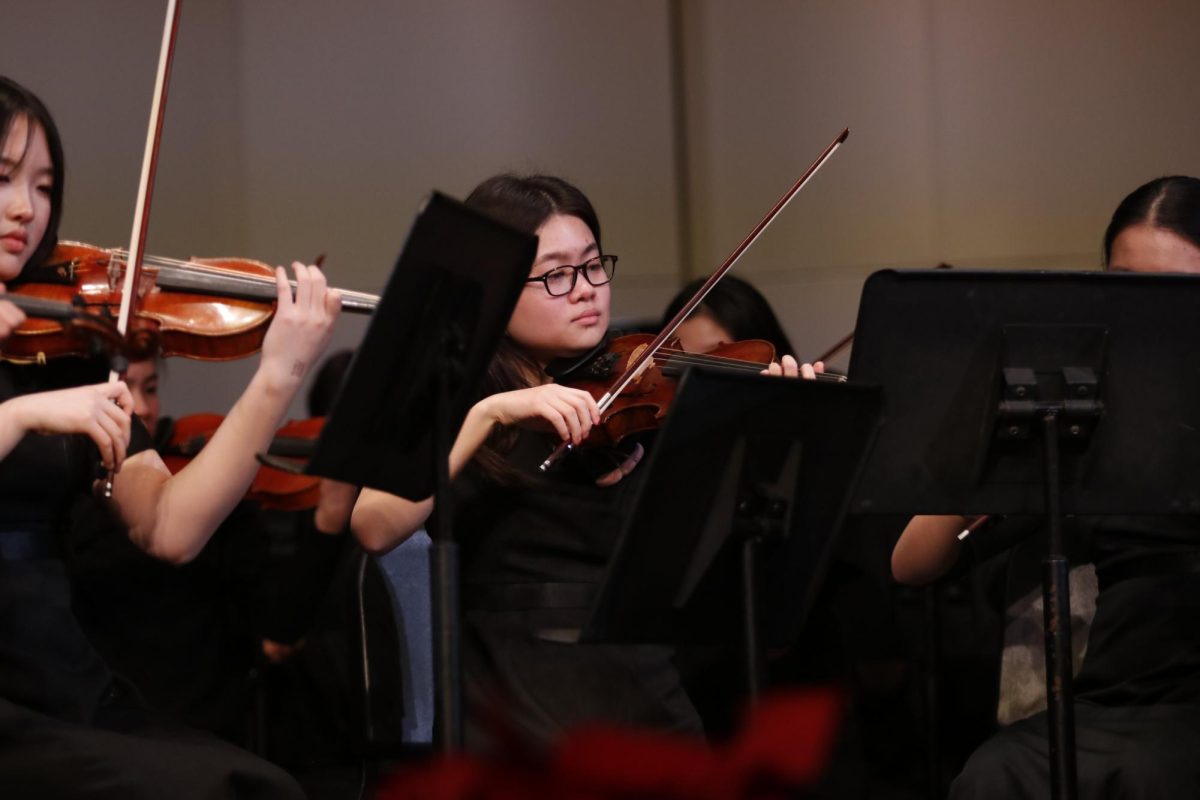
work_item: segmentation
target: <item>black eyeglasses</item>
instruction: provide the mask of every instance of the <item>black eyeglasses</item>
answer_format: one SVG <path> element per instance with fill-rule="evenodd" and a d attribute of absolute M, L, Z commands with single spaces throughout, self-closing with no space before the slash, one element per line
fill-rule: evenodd
<path fill-rule="evenodd" d="M 599 286 L 609 283 L 613 278 L 618 257 L 614 255 L 602 255 L 591 259 L 581 265 L 573 266 L 560 266 L 537 277 L 527 279 L 527 283 L 542 282 L 550 296 L 561 296 L 569 294 L 575 286 L 580 273 L 591 286 Z"/>

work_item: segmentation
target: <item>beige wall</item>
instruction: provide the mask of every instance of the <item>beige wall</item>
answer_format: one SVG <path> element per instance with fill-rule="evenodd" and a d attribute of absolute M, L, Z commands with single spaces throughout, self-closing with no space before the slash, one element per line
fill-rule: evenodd
<path fill-rule="evenodd" d="M 852 328 L 862 279 L 879 266 L 931 266 L 943 261 L 962 266 L 1058 268 L 1098 266 L 1101 234 L 1116 203 L 1135 186 L 1159 174 L 1200 172 L 1200 111 L 1193 89 L 1200 53 L 1191 42 L 1200 19 L 1200 4 L 1185 2 L 1062 2 L 926 0 L 790 3 L 755 0 L 735 4 L 711 0 L 688 4 L 690 128 L 699 139 L 691 160 L 700 205 L 694 246 L 702 261 L 716 261 L 841 126 L 851 127 L 850 139 L 743 266 L 743 273 L 774 292 L 797 347 L 811 356 Z"/>
<path fill-rule="evenodd" d="M 802 354 L 813 354 L 852 328 L 861 280 L 878 266 L 1087 266 L 1097 264 L 1099 235 L 1114 204 L 1134 185 L 1165 172 L 1200 172 L 1200 110 L 1190 92 L 1200 57 L 1190 38 L 1200 19 L 1195 3 L 1060 2 L 920 0 L 832 2 L 681 0 L 687 174 L 676 175 L 669 0 L 452 0 L 417 2 L 294 0 L 186 0 L 149 245 L 162 255 L 231 254 L 281 261 L 327 253 L 327 270 L 341 286 L 376 291 L 383 283 L 417 202 L 432 187 L 462 196 L 483 176 L 505 169 L 562 172 L 589 192 L 602 214 L 607 248 L 623 257 L 614 295 L 619 315 L 656 314 L 683 276 L 709 272 L 836 133 L 849 125 L 851 139 L 737 269 L 770 292 Z M 0 70 L 41 92 L 62 125 L 70 168 L 65 235 L 106 245 L 127 242 L 164 3 L 141 0 L 40 0 L 7 19 Z M 226 407 L 251 369 L 175 362 L 165 400 L 172 413 Z M 689 219 L 678 219 L 675 191 L 681 177 L 691 186 Z M 364 321 L 355 318 L 338 331 L 345 344 L 361 335 Z M 692 262 L 681 265 L 680 228 L 686 231 Z"/>

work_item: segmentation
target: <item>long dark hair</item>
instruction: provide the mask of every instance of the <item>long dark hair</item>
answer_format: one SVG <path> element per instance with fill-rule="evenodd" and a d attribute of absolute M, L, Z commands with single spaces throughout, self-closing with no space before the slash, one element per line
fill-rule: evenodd
<path fill-rule="evenodd" d="M 1104 235 L 1104 265 L 1108 267 L 1111 257 L 1113 244 L 1118 235 L 1126 229 L 1139 224 L 1146 224 L 1171 232 L 1200 249 L 1200 179 L 1192 177 L 1175 175 L 1158 178 L 1139 187 L 1123 199 L 1116 209 Z"/>
<path fill-rule="evenodd" d="M 750 339 L 763 339 L 774 345 L 777 359 L 785 354 L 794 355 L 795 351 L 768 301 L 751 283 L 727 274 L 711 291 L 693 313 L 706 312 L 732 335 L 735 341 Z M 698 279 L 684 287 L 671 301 L 664 314 L 662 324 L 668 323 L 701 287 L 706 279 Z"/>
<path fill-rule="evenodd" d="M 0 142 L 6 141 L 17 119 L 24 118 L 30 120 L 29 137 L 33 135 L 36 125 L 42 129 L 46 138 L 53 171 L 53 181 L 51 191 L 50 215 L 44 236 L 30 257 L 28 264 L 41 264 L 49 255 L 58 243 L 58 229 L 62 211 L 65 173 L 63 151 L 58 130 L 48 110 L 36 95 L 7 77 L 0 76 Z"/>
<path fill-rule="evenodd" d="M 600 224 L 594 208 L 584 193 L 563 178 L 539 174 L 524 176 L 508 173 L 489 178 L 478 185 L 465 200 L 466 204 L 518 229 L 534 233 L 551 217 L 557 214 L 579 218 L 589 228 L 599 249 L 601 245 Z M 510 337 L 504 335 L 490 364 L 483 383 L 482 396 L 539 385 L 546 379 L 541 367 Z M 477 454 L 476 460 L 492 478 L 506 484 L 528 483 L 529 479 L 517 471 L 504 457 L 516 444 L 517 430 L 509 428 L 497 428 Z"/>

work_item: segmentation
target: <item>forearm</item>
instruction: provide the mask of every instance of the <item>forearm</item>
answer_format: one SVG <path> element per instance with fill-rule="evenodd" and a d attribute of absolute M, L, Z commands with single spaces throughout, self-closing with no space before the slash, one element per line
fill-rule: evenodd
<path fill-rule="evenodd" d="M 25 435 L 26 431 L 18 410 L 18 397 L 0 404 L 0 461 L 8 456 Z"/>
<path fill-rule="evenodd" d="M 118 474 L 114 487 L 114 499 L 135 543 L 157 557 L 173 562 L 188 561 L 200 552 L 215 530 L 243 497 L 258 470 L 255 454 L 266 450 L 299 383 L 299 379 L 282 383 L 261 368 L 211 439 L 189 465 L 175 475 L 156 482 L 145 477 L 143 464 Z"/>
<path fill-rule="evenodd" d="M 351 518 L 351 530 L 365 550 L 376 554 L 386 552 L 401 543 L 423 526 L 433 510 L 434 502 L 432 497 L 415 502 L 386 492 L 367 488 L 363 490 L 354 507 Z M 490 435 L 496 422 L 486 398 L 470 408 L 452 448 L 449 463 L 451 477 L 456 476 L 474 456 Z"/>
<path fill-rule="evenodd" d="M 912 585 L 922 585 L 933 581 L 950 570 L 958 559 L 962 546 L 958 537 L 969 522 L 962 516 L 915 516 L 908 524 L 894 548 L 891 561 L 893 577 L 901 583 Z"/>

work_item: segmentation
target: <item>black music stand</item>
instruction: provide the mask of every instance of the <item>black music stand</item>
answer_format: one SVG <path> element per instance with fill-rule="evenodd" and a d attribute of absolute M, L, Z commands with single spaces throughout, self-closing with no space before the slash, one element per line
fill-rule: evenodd
<path fill-rule="evenodd" d="M 1043 576 L 1052 793 L 1056 797 L 1076 796 L 1068 566 L 1062 547 L 1061 514 L 1194 514 L 1200 512 L 1200 400 L 1200 372 L 1179 367 L 1193 363 L 1200 340 L 1200 279 L 1188 276 L 1103 273 L 884 271 L 873 274 L 864 286 L 850 368 L 851 381 L 882 385 L 884 392 L 883 427 L 854 499 L 855 512 L 919 514 L 1026 514 L 1047 516 L 1051 542 Z"/>
<path fill-rule="evenodd" d="M 685 373 L 664 428 L 655 442 L 641 483 L 580 642 L 740 643 L 744 646 L 749 692 L 757 695 L 762 682 L 764 641 L 778 647 L 795 641 L 815 598 L 854 485 L 877 428 L 881 394 L 875 389 L 698 369 Z"/>
<path fill-rule="evenodd" d="M 537 250 L 537 237 L 510 228 L 435 191 L 417 217 L 323 429 L 306 472 L 419 500 L 434 495 L 437 512 L 429 519 L 438 701 L 437 740 L 442 751 L 462 747 L 462 729 L 457 547 L 453 540 L 447 457 L 455 435 L 477 394 L 479 383 L 508 322 Z"/>

